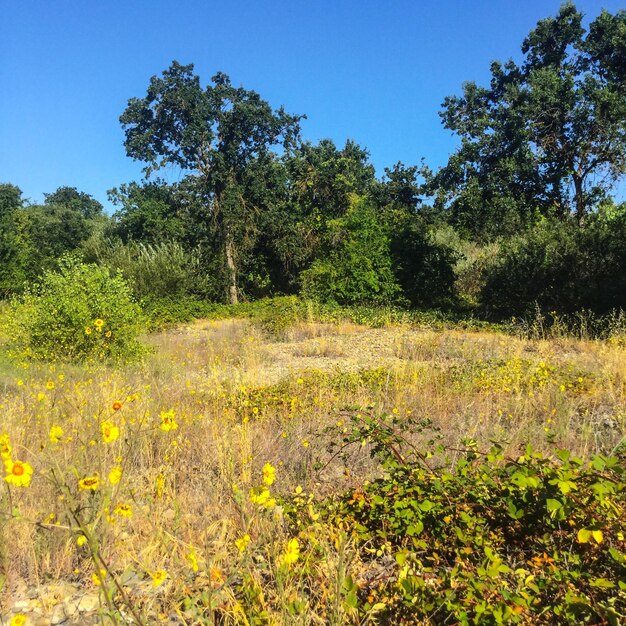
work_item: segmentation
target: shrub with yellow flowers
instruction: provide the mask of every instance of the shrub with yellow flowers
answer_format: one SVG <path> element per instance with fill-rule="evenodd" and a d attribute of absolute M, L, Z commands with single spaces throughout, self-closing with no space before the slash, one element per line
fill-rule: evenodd
<path fill-rule="evenodd" d="M 29 287 L 22 296 L 11 303 L 5 322 L 9 353 L 20 360 L 31 359 L 50 361 L 126 361 L 136 359 L 146 352 L 138 340 L 138 336 L 146 328 L 140 306 L 133 300 L 130 289 L 120 274 L 111 276 L 108 269 L 91 264 L 84 264 L 74 257 L 66 256 L 59 260 L 59 271 L 46 271 L 39 282 Z"/>

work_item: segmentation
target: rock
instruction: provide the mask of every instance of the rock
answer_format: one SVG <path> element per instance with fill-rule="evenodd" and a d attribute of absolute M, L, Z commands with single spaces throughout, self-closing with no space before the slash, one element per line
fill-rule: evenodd
<path fill-rule="evenodd" d="M 50 618 L 50 626 L 56 626 L 65 623 L 69 617 L 66 612 L 64 604 L 57 604 L 53 609 Z"/>
<path fill-rule="evenodd" d="M 91 594 L 86 594 L 81 597 L 76 605 L 76 610 L 81 613 L 85 613 L 94 612 L 99 610 L 101 605 L 100 598 L 98 593 L 89 593 Z"/>

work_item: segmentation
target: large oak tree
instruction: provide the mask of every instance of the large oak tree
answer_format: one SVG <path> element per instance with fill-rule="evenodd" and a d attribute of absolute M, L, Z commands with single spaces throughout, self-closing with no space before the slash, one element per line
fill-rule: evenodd
<path fill-rule="evenodd" d="M 445 126 L 460 136 L 462 144 L 440 171 L 428 181 L 429 192 L 438 194 L 439 203 L 451 212 L 453 220 L 476 235 L 513 232 L 540 214 L 564 217 L 573 213 L 581 222 L 626 171 L 626 11 L 611 14 L 605 11 L 591 23 L 587 33 L 582 26 L 583 15 L 570 3 L 565 3 L 556 17 L 541 20 L 522 44 L 523 62 L 492 63 L 491 82 L 487 88 L 468 81 L 463 87 L 463 96 L 446 97 L 441 115 Z"/>
<path fill-rule="evenodd" d="M 248 176 L 254 163 L 266 160 L 273 147 L 288 149 L 293 146 L 299 135 L 299 122 L 303 116 L 287 114 L 282 107 L 275 110 L 256 92 L 233 86 L 227 74 L 217 73 L 212 79 L 212 84 L 202 88 L 200 78 L 193 73 L 194 65 L 182 65 L 175 61 L 159 76 L 152 76 L 145 98 L 131 98 L 120 120 L 126 134 L 125 146 L 128 156 L 146 163 L 145 175 L 168 165 L 178 166 L 193 179 L 206 211 L 205 219 L 213 223 L 221 241 L 226 277 L 227 298 L 232 303 L 238 302 L 238 245 L 237 230 L 254 216 L 255 210 L 248 204 L 245 192 Z"/>

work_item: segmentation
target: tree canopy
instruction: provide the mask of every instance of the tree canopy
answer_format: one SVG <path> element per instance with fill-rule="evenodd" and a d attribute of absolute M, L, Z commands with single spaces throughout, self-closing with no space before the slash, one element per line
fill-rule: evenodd
<path fill-rule="evenodd" d="M 556 16 L 541 20 L 522 43 L 523 60 L 492 63 L 490 86 L 482 87 L 472 82 L 464 83 L 462 96 L 446 97 L 441 114 L 444 126 L 461 136 L 461 145 L 445 166 L 428 180 L 427 190 L 450 212 L 454 221 L 474 234 L 512 233 L 535 219 L 538 214 L 565 217 L 573 212 L 580 222 L 605 197 L 615 180 L 626 172 L 626 89 L 623 55 L 619 61 L 618 53 L 626 47 L 626 11 L 614 15 L 604 12 L 585 30 L 582 25 L 583 14 L 570 3 L 565 3 Z"/>
<path fill-rule="evenodd" d="M 230 302 L 238 301 L 238 250 L 234 231 L 237 223 L 251 216 L 243 195 L 248 169 L 254 161 L 262 160 L 273 147 L 281 146 L 285 149 L 292 147 L 298 138 L 300 116 L 287 114 L 282 107 L 274 111 L 256 92 L 233 86 L 228 76 L 220 72 L 214 75 L 211 84 L 203 89 L 199 77 L 193 73 L 193 65 L 182 65 L 175 61 L 160 77 L 152 77 L 145 98 L 131 98 L 120 120 L 126 134 L 125 146 L 128 156 L 147 163 L 145 170 L 147 174 L 167 165 L 176 165 L 194 177 L 206 205 L 206 218 L 215 221 L 222 243 Z"/>

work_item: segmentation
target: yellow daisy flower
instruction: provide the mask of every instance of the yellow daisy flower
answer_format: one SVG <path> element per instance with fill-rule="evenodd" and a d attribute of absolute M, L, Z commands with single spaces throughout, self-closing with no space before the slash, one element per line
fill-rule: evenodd
<path fill-rule="evenodd" d="M 298 540 L 295 538 L 289 540 L 285 551 L 283 555 L 283 563 L 290 565 L 294 563 L 299 559 L 300 553 L 300 548 Z"/>
<path fill-rule="evenodd" d="M 30 464 L 16 460 L 12 460 L 8 457 L 4 462 L 6 475 L 4 480 L 8 483 L 18 487 L 28 487 L 30 484 L 33 472 L 33 468 Z"/>
<path fill-rule="evenodd" d="M 177 429 L 178 425 L 175 420 L 175 414 L 173 410 L 168 411 L 160 413 L 161 421 L 159 428 L 164 431 L 169 431 Z"/>
<path fill-rule="evenodd" d="M 50 427 L 49 435 L 49 439 L 51 443 L 58 443 L 61 439 L 64 433 L 63 429 L 59 425 L 54 425 Z"/>
<path fill-rule="evenodd" d="M 263 482 L 268 486 L 272 485 L 275 480 L 275 475 L 276 471 L 274 467 L 270 463 L 266 463 L 263 468 Z"/>
<path fill-rule="evenodd" d="M 107 443 L 113 442 L 119 438 L 120 430 L 116 425 L 109 421 L 104 421 L 101 425 L 102 434 L 104 442 Z"/>
<path fill-rule="evenodd" d="M 131 505 L 122 503 L 116 506 L 114 510 L 114 514 L 124 517 L 128 518 L 132 517 L 133 513 Z"/>
<path fill-rule="evenodd" d="M 80 480 L 78 484 L 80 490 L 93 491 L 97 490 L 100 485 L 100 477 L 96 474 L 92 476 L 88 476 Z"/>
<path fill-rule="evenodd" d="M 158 570 L 151 574 L 152 582 L 152 587 L 158 587 L 164 583 L 167 577 L 167 573 L 163 570 Z"/>

